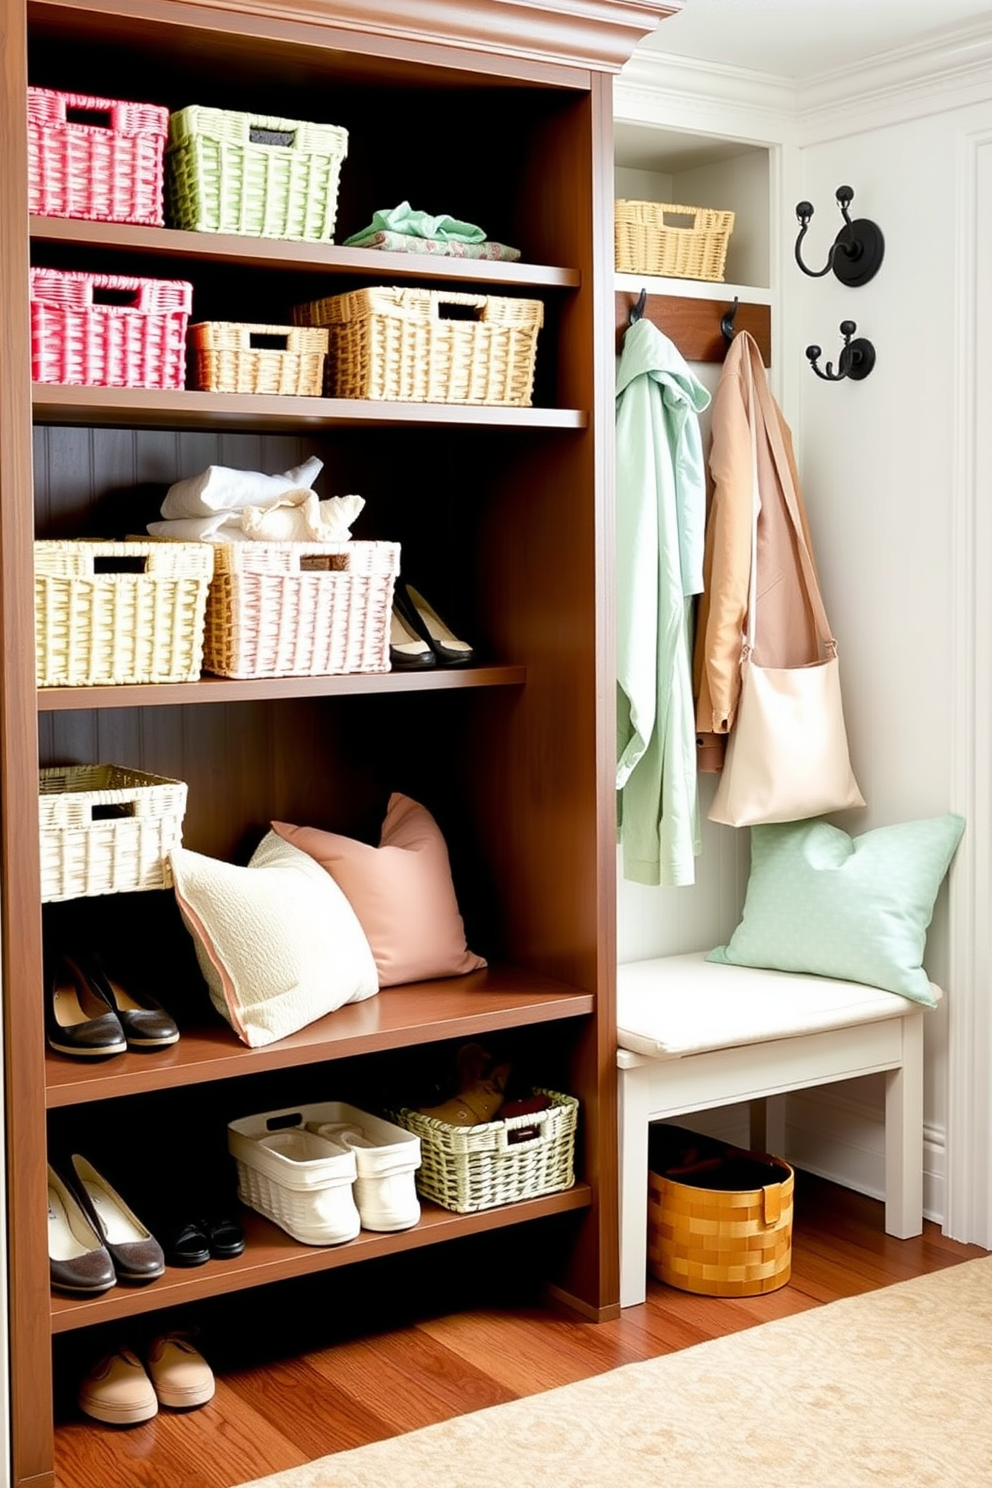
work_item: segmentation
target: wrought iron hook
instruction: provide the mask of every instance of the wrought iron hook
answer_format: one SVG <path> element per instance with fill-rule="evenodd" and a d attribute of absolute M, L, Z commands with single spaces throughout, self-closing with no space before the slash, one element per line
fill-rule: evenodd
<path fill-rule="evenodd" d="M 628 315 L 628 326 L 632 326 L 643 317 L 647 300 L 647 288 L 642 288 L 636 302 L 630 307 Z"/>
<path fill-rule="evenodd" d="M 857 382 L 867 377 L 875 365 L 876 356 L 873 344 L 865 338 L 852 339 L 857 328 L 853 321 L 845 320 L 839 328 L 844 338 L 844 345 L 838 357 L 837 372 L 833 371 L 833 364 L 829 361 L 822 372 L 817 364 L 822 352 L 818 345 L 808 345 L 805 353 L 815 374 L 823 380 L 834 382 L 848 378 Z"/>
<path fill-rule="evenodd" d="M 826 265 L 820 270 L 813 271 L 802 261 L 801 248 L 815 210 L 809 201 L 800 201 L 795 208 L 800 227 L 794 250 L 797 264 L 804 273 L 813 278 L 822 277 L 832 270 L 837 278 L 848 287 L 859 287 L 875 276 L 884 256 L 884 238 L 876 224 L 864 218 L 852 221 L 848 209 L 855 193 L 850 186 L 839 186 L 836 192 L 836 198 L 844 223 L 829 251 Z"/>
<path fill-rule="evenodd" d="M 739 305 L 739 297 L 735 295 L 733 305 L 729 307 L 721 318 L 720 325 L 721 331 L 728 344 L 732 341 L 734 334 L 734 322 Z"/>

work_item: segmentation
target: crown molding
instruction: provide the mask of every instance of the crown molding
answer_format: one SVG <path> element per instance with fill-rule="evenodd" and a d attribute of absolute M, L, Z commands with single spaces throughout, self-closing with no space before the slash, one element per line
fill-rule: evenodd
<path fill-rule="evenodd" d="M 577 65 L 603 71 L 619 71 L 638 43 L 664 19 L 682 9 L 687 0 L 258 0 L 212 0 L 212 9 L 291 22 L 312 24 L 419 45 L 448 45 L 547 63 Z M 200 0 L 173 0 L 179 10 L 190 4 L 199 6 Z"/>
<path fill-rule="evenodd" d="M 815 143 L 983 101 L 992 96 L 992 17 L 943 32 L 936 40 L 921 41 L 866 60 L 851 67 L 807 78 L 803 81 L 799 128 L 801 144 Z"/>
<path fill-rule="evenodd" d="M 644 50 L 635 52 L 614 83 L 614 113 L 616 118 L 677 128 L 684 128 L 760 142 L 788 143 L 796 131 L 797 93 L 793 80 L 750 70 Z"/>

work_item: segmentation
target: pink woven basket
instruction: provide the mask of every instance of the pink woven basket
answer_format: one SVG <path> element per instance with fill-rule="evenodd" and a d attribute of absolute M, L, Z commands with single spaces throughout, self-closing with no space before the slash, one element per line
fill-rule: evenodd
<path fill-rule="evenodd" d="M 155 105 L 111 100 L 29 86 L 28 115 L 29 210 L 32 214 L 159 226 L 164 222 L 164 148 L 168 132 L 169 110 Z"/>
<path fill-rule="evenodd" d="M 31 296 L 32 377 L 35 382 L 113 387 L 183 389 L 185 381 L 186 332 L 192 303 L 192 287 L 189 282 L 88 274 L 36 268 L 30 270 Z"/>

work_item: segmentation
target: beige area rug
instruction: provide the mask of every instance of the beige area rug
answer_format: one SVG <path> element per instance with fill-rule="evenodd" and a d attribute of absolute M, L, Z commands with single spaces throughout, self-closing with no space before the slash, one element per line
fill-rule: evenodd
<path fill-rule="evenodd" d="M 992 1257 L 984 1257 L 655 1359 L 339 1454 L 256 1481 L 252 1488 L 463 1488 L 482 1484 L 513 1488 L 869 1488 L 988 1488 L 992 1483 Z"/>

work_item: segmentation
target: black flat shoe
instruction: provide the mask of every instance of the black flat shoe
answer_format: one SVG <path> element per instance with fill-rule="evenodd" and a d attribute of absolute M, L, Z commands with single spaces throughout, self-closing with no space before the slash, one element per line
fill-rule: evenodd
<path fill-rule="evenodd" d="M 414 634 L 426 642 L 436 659 L 437 664 L 445 666 L 468 666 L 474 659 L 474 648 L 456 636 L 433 608 L 413 586 L 401 581 L 396 584 L 394 592 L 394 609 Z"/>
<path fill-rule="evenodd" d="M 106 960 L 95 953 L 91 953 L 80 961 L 91 984 L 105 999 L 115 1012 L 122 1027 L 128 1047 L 138 1051 L 159 1049 L 176 1043 L 180 1036 L 179 1029 L 170 1014 L 134 980 L 129 977 L 126 986 L 115 969 L 109 970 Z"/>
<path fill-rule="evenodd" d="M 213 1219 L 194 1218 L 179 1227 L 172 1236 L 167 1246 L 167 1259 L 171 1265 L 185 1267 L 202 1265 L 212 1257 L 216 1259 L 233 1259 L 244 1252 L 246 1240 L 243 1228 L 235 1219 L 225 1216 Z"/>
<path fill-rule="evenodd" d="M 93 983 L 83 967 L 74 959 L 66 955 L 52 957 L 48 971 L 45 1009 L 47 1042 L 54 1051 L 74 1057 L 102 1058 L 124 1053 L 127 1047 L 124 1030 L 113 1005 L 103 991 Z"/>

